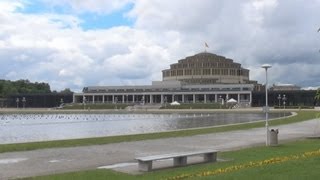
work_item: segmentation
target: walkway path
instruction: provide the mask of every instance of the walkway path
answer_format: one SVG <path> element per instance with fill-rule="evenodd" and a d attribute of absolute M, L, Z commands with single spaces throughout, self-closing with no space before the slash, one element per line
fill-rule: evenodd
<path fill-rule="evenodd" d="M 140 156 L 185 151 L 208 149 L 216 149 L 220 151 L 224 151 L 265 144 L 265 128 L 255 128 L 255 129 L 226 132 L 211 134 L 199 135 L 188 137 L 169 138 L 165 139 L 139 141 L 135 142 L 127 142 L 111 144 L 80 147 L 62 148 L 46 149 L 22 152 L 0 153 L 0 179 L 34 176 L 41 175 L 90 169 L 94 169 L 100 166 L 110 165 L 120 163 L 129 162 L 133 162 L 135 157 Z M 292 139 L 301 138 L 314 135 L 320 135 L 320 120 L 310 120 L 308 121 L 275 127 L 270 128 L 279 128 L 279 142 Z"/>

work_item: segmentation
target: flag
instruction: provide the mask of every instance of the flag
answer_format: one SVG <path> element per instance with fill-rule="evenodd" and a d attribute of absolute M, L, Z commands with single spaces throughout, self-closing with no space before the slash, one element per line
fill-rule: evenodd
<path fill-rule="evenodd" d="M 208 44 L 205 42 L 205 47 L 209 48 Z"/>

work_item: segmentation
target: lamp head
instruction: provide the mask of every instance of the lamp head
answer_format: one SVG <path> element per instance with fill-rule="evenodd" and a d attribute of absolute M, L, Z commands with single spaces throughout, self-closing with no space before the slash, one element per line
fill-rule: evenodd
<path fill-rule="evenodd" d="M 263 64 L 261 67 L 265 69 L 266 69 L 273 67 L 269 64 Z"/>

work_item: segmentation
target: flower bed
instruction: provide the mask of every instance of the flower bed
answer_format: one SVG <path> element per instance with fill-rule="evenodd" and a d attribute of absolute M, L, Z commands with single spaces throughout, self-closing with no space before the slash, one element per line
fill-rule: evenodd
<path fill-rule="evenodd" d="M 212 170 L 197 173 L 191 174 L 183 174 L 176 176 L 166 178 L 166 180 L 177 180 L 190 178 L 195 177 L 199 177 L 212 176 L 225 173 L 233 172 L 235 171 L 244 169 L 264 166 L 272 164 L 277 164 L 285 162 L 292 160 L 296 160 L 318 156 L 320 156 L 320 149 L 315 151 L 305 152 L 303 154 L 287 156 L 279 157 L 275 157 L 268 159 L 260 161 L 252 162 L 251 161 L 247 163 L 238 165 L 231 166 L 224 168 L 220 168 Z"/>

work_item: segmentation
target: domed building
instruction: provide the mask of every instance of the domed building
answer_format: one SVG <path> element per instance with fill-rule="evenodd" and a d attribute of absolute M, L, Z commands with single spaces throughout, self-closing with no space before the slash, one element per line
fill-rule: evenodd
<path fill-rule="evenodd" d="M 178 61 L 178 63 L 172 64 L 170 65 L 170 69 L 163 70 L 162 73 L 163 81 L 170 81 L 175 80 L 180 81 L 186 84 L 242 84 L 249 83 L 249 70 L 241 67 L 241 64 L 233 62 L 233 60 L 220 56 L 210 53 L 204 52 L 186 58 Z"/>
<path fill-rule="evenodd" d="M 249 70 L 241 67 L 241 64 L 237 63 L 230 59 L 214 54 L 206 52 L 203 52 L 180 60 L 176 63 L 170 65 L 170 69 L 166 69 L 162 71 L 162 81 L 153 81 L 151 85 L 129 86 L 96 86 L 84 87 L 82 93 L 74 93 L 73 100 L 74 103 L 124 103 L 157 104 L 170 103 L 176 101 L 182 103 L 223 103 L 232 98 L 237 100 L 238 104 L 245 104 L 246 106 L 250 106 L 252 101 L 252 92 L 254 88 L 254 81 L 250 81 L 249 76 Z"/>

